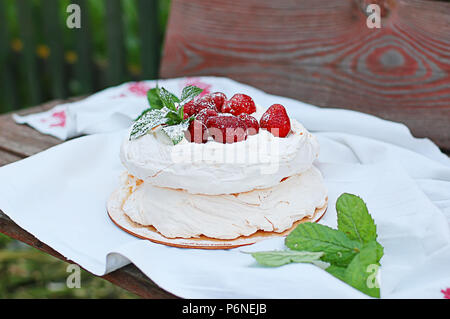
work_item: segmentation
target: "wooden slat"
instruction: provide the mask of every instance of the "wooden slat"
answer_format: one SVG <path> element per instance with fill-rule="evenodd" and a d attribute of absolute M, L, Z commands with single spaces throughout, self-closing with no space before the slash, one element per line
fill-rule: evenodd
<path fill-rule="evenodd" d="M 91 33 L 91 22 L 89 18 L 89 9 L 86 0 L 73 0 L 72 3 L 80 5 L 81 11 L 81 28 L 71 30 L 75 33 L 76 49 L 78 57 L 77 61 L 74 67 L 78 90 L 77 94 L 85 94 L 93 92 L 94 88 L 93 73 L 92 50 Z"/>
<path fill-rule="evenodd" d="M 105 0 L 107 27 L 107 51 L 108 59 L 107 80 L 107 84 L 111 86 L 119 84 L 125 80 L 125 57 L 124 36 L 123 27 L 124 29 L 121 6 L 121 0 Z"/>
<path fill-rule="evenodd" d="M 160 288 L 135 266 L 131 264 L 129 265 L 102 277 L 100 277 L 144 298 L 155 299 L 163 298 L 170 299 L 178 298 L 177 297 Z M 72 263 L 74 262 L 67 259 L 59 253 L 37 239 L 35 237 L 18 226 L 0 210 L 0 232 L 40 250 L 68 263 Z"/>
<path fill-rule="evenodd" d="M 21 159 L 23 158 L 5 151 L 0 150 L 0 167 L 17 161 Z"/>
<path fill-rule="evenodd" d="M 139 26 L 139 30 L 141 42 L 141 53 L 142 73 L 143 79 L 158 79 L 160 54 L 161 46 L 160 48 L 158 13 L 159 11 L 158 0 L 138 0 L 137 4 L 138 6 Z"/>
<path fill-rule="evenodd" d="M 29 97 L 28 103 L 35 105 L 41 102 L 41 93 L 40 82 L 38 77 L 36 61 L 36 47 L 32 12 L 31 8 L 32 2 L 28 0 L 16 0 L 17 7 L 21 40 L 23 41 L 24 47 L 22 52 L 23 56 L 22 67 L 22 73 L 26 81 L 26 91 Z"/>
<path fill-rule="evenodd" d="M 380 29 L 369 29 L 366 24 L 367 17 L 359 5 L 361 1 L 339 0 L 320 1 L 314 0 L 293 1 L 289 0 L 232 0 L 228 1 L 216 0 L 173 0 L 160 76 L 165 78 L 194 75 L 213 75 L 226 76 L 260 88 L 268 92 L 298 99 L 318 106 L 346 108 L 358 110 L 405 123 L 417 137 L 429 137 L 443 148 L 450 149 L 450 23 L 450 2 L 419 0 L 399 0 L 386 2 L 390 5 Z"/>
<path fill-rule="evenodd" d="M 62 26 L 60 22 L 60 14 L 59 7 L 54 0 L 45 0 L 41 2 L 41 7 L 43 18 L 44 32 L 46 41 L 50 49 L 50 55 L 48 59 L 48 62 L 50 66 L 52 99 L 61 99 L 66 97 L 65 88 L 64 66 L 63 55 Z"/>

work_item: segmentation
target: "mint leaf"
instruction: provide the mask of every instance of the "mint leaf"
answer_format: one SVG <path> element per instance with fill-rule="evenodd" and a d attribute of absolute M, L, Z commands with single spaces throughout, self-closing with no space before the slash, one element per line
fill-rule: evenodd
<path fill-rule="evenodd" d="M 164 106 L 168 108 L 170 110 L 177 111 L 176 103 L 178 103 L 180 102 L 178 98 L 173 94 L 168 91 L 164 88 L 160 88 L 158 92 L 158 95 L 162 102 Z"/>
<path fill-rule="evenodd" d="M 375 222 L 369 213 L 366 205 L 362 199 L 355 195 L 349 194 L 343 194 L 338 199 L 336 203 L 336 208 L 338 216 L 338 229 L 346 234 L 351 239 L 357 240 L 362 244 L 376 240 L 377 236 Z"/>
<path fill-rule="evenodd" d="M 361 250 L 359 254 L 356 255 L 345 271 L 344 281 L 353 287 L 370 296 L 378 298 L 380 297 L 380 292 L 376 278 L 379 266 L 380 266 L 377 251 L 377 243 L 373 241 L 364 246 Z"/>
<path fill-rule="evenodd" d="M 297 226 L 286 238 L 285 243 L 288 248 L 299 251 L 324 252 L 324 254 L 321 259 L 326 262 L 340 266 L 347 266 L 360 250 L 362 246 L 360 242 L 350 239 L 342 232 L 323 225 L 312 223 L 304 223 Z"/>
<path fill-rule="evenodd" d="M 276 267 L 284 265 L 291 263 L 313 263 L 319 261 L 323 254 L 322 252 L 314 252 L 298 251 L 287 250 L 283 251 L 276 251 L 258 252 L 250 253 L 260 265 L 271 267 Z"/>
<path fill-rule="evenodd" d="M 166 124 L 170 126 L 171 125 L 176 125 L 180 124 L 183 120 L 184 119 L 179 117 L 181 116 L 177 113 L 179 112 L 169 111 L 166 116 L 167 120 Z"/>
<path fill-rule="evenodd" d="M 341 267 L 333 265 L 330 265 L 329 267 L 325 269 L 327 272 L 339 279 L 343 281 L 345 281 L 345 277 L 346 267 Z"/>
<path fill-rule="evenodd" d="M 166 115 L 168 110 L 164 109 L 160 110 L 154 109 L 156 110 L 151 110 L 142 115 L 133 125 L 131 131 L 130 136 L 130 140 L 136 139 L 148 133 L 148 131 L 159 125 L 165 124 L 167 120 Z"/>
<path fill-rule="evenodd" d="M 185 136 L 185 131 L 188 129 L 189 125 L 189 121 L 187 120 L 177 125 L 167 126 L 163 127 L 162 130 L 170 139 L 174 145 L 176 145 L 182 141 Z"/>
<path fill-rule="evenodd" d="M 201 89 L 195 86 L 187 86 L 183 89 L 181 97 L 181 105 L 183 105 L 192 100 L 203 92 L 203 89 Z"/>
<path fill-rule="evenodd" d="M 156 109 L 162 109 L 164 106 L 162 101 L 160 98 L 159 93 L 160 89 L 157 87 L 153 89 L 150 89 L 147 93 L 147 97 L 150 105 L 150 109 L 147 110 Z"/>

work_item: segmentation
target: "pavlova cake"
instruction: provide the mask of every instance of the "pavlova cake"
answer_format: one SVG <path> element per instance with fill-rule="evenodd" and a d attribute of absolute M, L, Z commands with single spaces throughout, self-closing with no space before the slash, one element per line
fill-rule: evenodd
<path fill-rule="evenodd" d="M 320 172 L 313 164 L 319 153 L 318 141 L 297 120 L 290 118 L 282 105 L 276 104 L 266 108 L 257 105 L 249 95 L 236 94 L 228 100 L 224 93 L 201 95 L 202 90 L 196 87 L 189 86 L 184 89 L 180 98 L 160 87 L 148 91 L 150 106 L 134 123 L 127 138 L 123 141 L 120 152 L 121 160 L 127 171 L 122 176 L 120 188 L 112 195 L 108 207 L 119 202 L 119 209 L 129 220 L 137 225 L 150 227 L 165 238 L 206 238 L 228 240 L 250 236 L 258 232 L 283 233 L 290 229 L 300 220 L 312 220 L 319 209 L 323 212 L 327 204 L 327 191 Z"/>

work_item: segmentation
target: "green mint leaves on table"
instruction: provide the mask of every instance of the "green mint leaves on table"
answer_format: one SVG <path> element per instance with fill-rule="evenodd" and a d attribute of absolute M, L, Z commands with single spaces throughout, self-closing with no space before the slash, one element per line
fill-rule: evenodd
<path fill-rule="evenodd" d="M 184 105 L 192 100 L 204 91 L 196 86 L 188 86 L 183 89 L 182 94 L 180 98 L 163 88 L 156 87 L 156 88 L 149 90 L 147 95 L 150 107 L 144 111 L 136 120 L 132 127 L 130 135 L 130 141 L 143 136 L 156 127 L 161 126 L 162 130 L 175 146 L 184 138 L 184 132 L 188 129 L 189 125 L 193 118 L 184 119 Z"/>
<path fill-rule="evenodd" d="M 363 200 L 357 196 L 350 194 L 343 194 L 338 199 L 336 203 L 338 222 L 338 230 L 320 224 L 312 223 L 304 223 L 299 225 L 286 237 L 285 244 L 288 249 L 284 251 L 262 252 L 251 253 L 257 262 L 265 266 L 276 267 L 291 263 L 310 263 L 317 264 L 319 260 L 330 264 L 325 270 L 332 275 L 370 296 L 380 298 L 380 293 L 376 278 L 377 273 L 383 253 L 383 248 L 377 241 L 376 225 L 371 217 Z"/>

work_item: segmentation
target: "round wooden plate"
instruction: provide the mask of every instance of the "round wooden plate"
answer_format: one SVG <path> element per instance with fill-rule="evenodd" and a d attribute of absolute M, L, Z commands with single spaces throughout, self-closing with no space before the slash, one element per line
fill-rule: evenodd
<path fill-rule="evenodd" d="M 327 211 L 328 199 L 322 207 L 317 208 L 312 218 L 305 218 L 293 224 L 291 228 L 281 233 L 271 232 L 259 231 L 249 236 L 242 236 L 235 239 L 225 240 L 211 238 L 204 236 L 197 238 L 168 238 L 159 233 L 153 226 L 144 226 L 134 222 L 122 211 L 121 206 L 122 202 L 119 189 L 111 195 L 107 205 L 107 211 L 109 216 L 113 223 L 126 232 L 141 239 L 146 239 L 156 243 L 163 244 L 169 246 L 181 248 L 202 249 L 229 249 L 253 244 L 262 240 L 278 237 L 287 236 L 298 224 L 306 222 L 318 222 Z"/>

